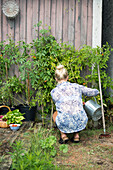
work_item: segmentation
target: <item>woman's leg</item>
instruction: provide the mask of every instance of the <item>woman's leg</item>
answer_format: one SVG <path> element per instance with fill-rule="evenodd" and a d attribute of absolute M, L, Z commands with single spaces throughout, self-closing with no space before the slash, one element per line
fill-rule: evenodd
<path fill-rule="evenodd" d="M 59 142 L 59 143 L 64 144 L 62 143 L 67 143 L 69 139 L 68 138 L 66 134 L 60 131 L 61 135 Z M 57 111 L 55 111 L 53 115 L 53 120 L 55 124 L 56 122 Z"/>
<path fill-rule="evenodd" d="M 79 138 L 79 133 L 74 133 L 73 143 L 74 142 L 76 143 L 80 141 Z"/>
<path fill-rule="evenodd" d="M 57 112 L 56 110 L 53 114 L 53 120 L 55 124 L 57 113 Z"/>
<path fill-rule="evenodd" d="M 79 138 L 79 133 L 74 133 L 74 138 L 78 138 L 77 139 Z"/>

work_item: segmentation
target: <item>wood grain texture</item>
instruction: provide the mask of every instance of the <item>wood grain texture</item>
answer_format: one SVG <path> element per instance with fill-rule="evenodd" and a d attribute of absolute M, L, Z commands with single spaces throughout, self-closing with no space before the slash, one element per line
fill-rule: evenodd
<path fill-rule="evenodd" d="M 2 27 L 3 33 L 2 32 L 3 40 L 6 40 L 6 44 L 7 42 L 8 35 L 7 37 L 8 31 L 8 21 L 6 17 L 3 13 L 3 12 L 2 10 L 3 17 L 3 21 L 2 25 L 3 23 Z M 5 2 L 5 0 L 3 0 L 3 5 Z"/>
<path fill-rule="evenodd" d="M 56 38 L 58 42 L 62 42 L 63 41 L 62 38 L 62 9 L 63 1 L 59 0 L 57 0 L 57 7 L 56 20 Z"/>
<path fill-rule="evenodd" d="M 50 23 L 51 27 L 51 32 L 54 37 L 56 36 L 55 32 L 56 34 L 56 0 L 52 0 L 51 3 L 51 13 L 50 11 L 51 15 L 51 25 Z"/>
<path fill-rule="evenodd" d="M 26 34 L 27 36 L 26 31 L 27 31 L 26 27 L 27 29 L 26 24 L 26 0 L 22 1 L 24 0 L 20 0 L 20 13 L 19 11 L 20 15 L 19 14 L 20 18 L 20 40 L 26 41 L 27 39 Z"/>
<path fill-rule="evenodd" d="M 75 3 L 76 7 L 76 9 L 75 18 L 76 16 L 75 21 L 75 44 L 74 45 L 77 50 L 79 48 L 81 44 L 80 45 L 81 41 L 80 42 L 81 38 L 81 1 L 79 2 L 76 0 L 76 5 Z"/>
<path fill-rule="evenodd" d="M 86 44 L 87 36 L 87 0 L 82 0 L 81 13 L 81 44 L 80 42 L 81 45 Z"/>
<path fill-rule="evenodd" d="M 0 36 L 1 40 L 5 40 L 7 39 L 7 35 L 5 34 L 11 34 L 12 38 L 15 40 L 15 44 L 18 41 L 22 40 L 28 43 L 33 42 L 31 41 L 39 36 L 39 31 L 41 28 L 47 28 L 47 26 L 51 26 L 51 33 L 58 41 L 59 42 L 68 42 L 75 46 L 77 50 L 81 45 L 86 44 L 91 45 L 92 39 L 92 32 L 93 4 L 93 0 L 79 0 L 81 1 L 75 0 L 14 0 L 18 3 L 20 11 L 17 17 L 11 21 L 4 15 L 2 10 L 0 10 Z M 41 26 L 36 33 L 35 29 L 37 28 L 33 27 L 40 21 L 42 21 L 42 27 Z M 0 0 L 0 9 L 2 9 L 2 5 L 7 0 Z"/>
<path fill-rule="evenodd" d="M 33 24 L 32 35 L 32 39 L 36 39 L 34 38 L 38 37 L 38 28 L 33 26 L 38 24 L 37 23 L 39 22 L 39 0 L 33 0 L 33 13 L 32 17 L 33 15 L 32 21 L 33 19 Z M 36 30 L 37 30 L 37 31 L 36 32 Z"/>
<path fill-rule="evenodd" d="M 69 20 L 69 0 L 65 0 L 65 3 L 63 5 L 63 28 L 62 26 L 63 34 L 63 42 L 67 42 L 66 43 L 70 40 L 68 40 L 68 34 Z"/>
<path fill-rule="evenodd" d="M 40 0 L 40 4 L 39 17 L 39 21 L 42 21 L 42 27 L 39 28 L 39 32 L 43 27 L 44 29 L 45 20 L 44 15 L 45 17 L 45 0 Z"/>
<path fill-rule="evenodd" d="M 88 0 L 88 9 L 87 22 L 87 45 L 92 46 L 92 27 L 93 21 L 92 23 L 93 13 L 93 0 Z"/>
<path fill-rule="evenodd" d="M 27 0 L 27 42 L 28 44 L 32 41 L 32 37 L 33 23 L 33 18 L 32 13 L 33 15 L 33 1 L 31 0 Z"/>
<path fill-rule="evenodd" d="M 69 24 L 68 35 L 68 39 L 70 44 L 73 45 L 74 39 L 74 20 L 75 22 L 74 17 L 75 5 L 75 1 L 71 0 L 69 0 Z"/>

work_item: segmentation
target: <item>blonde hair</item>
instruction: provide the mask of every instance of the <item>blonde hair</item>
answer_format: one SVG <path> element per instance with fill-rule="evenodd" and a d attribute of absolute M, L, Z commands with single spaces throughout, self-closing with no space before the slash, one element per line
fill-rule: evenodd
<path fill-rule="evenodd" d="M 56 79 L 58 80 L 62 80 L 67 78 L 68 74 L 67 70 L 65 69 L 63 65 L 60 65 L 56 67 L 55 76 Z"/>

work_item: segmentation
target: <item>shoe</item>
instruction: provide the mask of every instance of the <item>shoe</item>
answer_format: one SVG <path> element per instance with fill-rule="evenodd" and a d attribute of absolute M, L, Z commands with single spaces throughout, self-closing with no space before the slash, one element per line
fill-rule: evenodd
<path fill-rule="evenodd" d="M 80 139 L 79 138 L 75 138 L 71 141 L 74 143 L 79 143 L 80 141 Z"/>
<path fill-rule="evenodd" d="M 69 140 L 70 139 L 66 136 L 65 135 L 62 139 L 61 136 L 59 142 L 61 144 L 66 144 Z"/>

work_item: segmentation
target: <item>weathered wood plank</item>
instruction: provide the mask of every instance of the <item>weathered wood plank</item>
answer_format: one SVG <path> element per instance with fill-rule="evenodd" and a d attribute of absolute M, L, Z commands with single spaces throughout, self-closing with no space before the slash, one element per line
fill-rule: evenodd
<path fill-rule="evenodd" d="M 81 45 L 88 43 L 86 42 L 87 34 L 87 0 L 82 0 L 81 13 Z"/>
<path fill-rule="evenodd" d="M 50 25 L 50 0 L 45 0 L 45 17 L 44 15 L 45 21 L 45 25 L 51 26 Z"/>
<path fill-rule="evenodd" d="M 20 11 L 18 15 L 15 19 L 15 26 L 14 24 L 15 30 L 14 28 L 15 36 L 14 38 L 16 45 L 17 43 L 20 39 Z M 19 6 L 20 6 L 19 2 L 20 1 L 16 0 L 16 2 L 18 5 Z"/>
<path fill-rule="evenodd" d="M 32 17 L 33 23 L 32 35 L 32 39 L 36 39 L 34 38 L 38 37 L 38 29 L 36 32 L 36 27 L 33 26 L 38 24 L 37 23 L 39 22 L 38 18 L 39 20 L 39 0 L 33 0 L 33 19 Z"/>
<path fill-rule="evenodd" d="M 26 1 L 25 0 L 23 1 L 24 0 L 20 0 L 20 40 L 26 41 Z"/>
<path fill-rule="evenodd" d="M 14 19 L 7 19 L 8 27 L 8 36 L 9 36 L 14 39 Z"/>
<path fill-rule="evenodd" d="M 39 32 L 42 28 L 43 26 L 44 28 L 45 20 L 44 18 L 45 14 L 45 0 L 40 0 L 40 7 L 39 14 L 40 12 L 39 17 L 39 21 L 43 22 L 42 23 L 42 27 L 39 28 Z"/>
<path fill-rule="evenodd" d="M 6 16 L 3 14 L 3 29 L 2 28 L 3 32 L 3 40 L 5 40 L 9 37 L 7 37 L 8 31 L 8 25 Z M 5 1 L 6 0 L 3 0 L 3 5 Z M 3 11 L 1 12 L 3 13 Z M 7 42 L 6 41 L 6 43 L 7 43 Z"/>
<path fill-rule="evenodd" d="M 15 33 L 15 37 L 14 38 L 16 46 L 18 43 L 16 42 L 20 41 L 20 11 L 18 15 L 15 19 L 15 30 L 14 28 Z M 19 77 L 19 67 L 18 69 L 17 65 L 15 65 L 15 70 L 14 74 L 18 77 Z M 19 2 L 20 1 L 16 0 L 16 3 L 20 6 Z"/>
<path fill-rule="evenodd" d="M 62 42 L 62 4 L 63 6 L 62 2 L 64 1 L 58 0 L 57 1 L 57 7 L 56 20 L 56 38 L 58 42 Z"/>
<path fill-rule="evenodd" d="M 63 43 L 64 42 L 70 41 L 68 42 L 72 44 L 77 48 L 81 45 L 86 44 L 91 45 L 92 33 L 92 16 L 93 0 L 79 0 L 81 1 L 75 0 L 23 0 L 15 0 L 19 5 L 19 7 L 20 11 L 18 16 L 14 19 L 14 23 L 12 20 L 11 23 L 3 13 L 1 9 L 0 14 L 0 38 L 4 40 L 8 39 L 6 34 L 11 34 L 16 42 L 20 40 L 23 40 L 29 43 L 38 36 L 39 31 L 35 33 L 35 30 L 34 25 L 41 21 L 44 28 L 46 28 L 45 25 L 46 24 L 51 26 L 51 32 L 53 36 L 55 36 L 59 43 L 61 38 Z M 5 0 L 0 0 L 0 9 L 2 8 L 2 4 L 7 1 Z"/>
<path fill-rule="evenodd" d="M 88 13 L 87 18 L 88 16 L 87 23 L 87 45 L 92 46 L 92 25 L 93 11 L 93 0 L 88 0 Z"/>
<path fill-rule="evenodd" d="M 55 37 L 56 33 L 55 35 L 56 30 L 55 32 L 56 28 L 56 0 L 52 0 L 51 3 L 52 3 L 51 6 L 51 32 L 54 37 Z"/>
<path fill-rule="evenodd" d="M 75 1 L 73 0 L 69 0 L 69 24 L 68 35 L 69 43 L 73 45 L 74 41 L 74 15 L 75 5 Z"/>
<path fill-rule="evenodd" d="M 33 23 L 32 20 L 33 22 L 32 18 L 33 8 L 33 4 L 31 0 L 27 0 L 27 43 L 29 44 L 32 40 L 32 35 Z"/>
<path fill-rule="evenodd" d="M 81 36 L 80 37 L 81 29 L 81 14 L 80 16 L 81 10 L 81 0 L 79 3 L 78 0 L 76 0 L 76 13 L 75 26 L 75 47 L 77 50 L 80 46 L 80 38 Z"/>
<path fill-rule="evenodd" d="M 63 42 L 66 42 L 67 44 L 68 40 L 68 33 L 69 19 L 69 0 L 65 0 L 65 2 L 63 8 L 63 17 L 62 15 L 63 19 L 63 29 L 62 27 L 63 31 Z"/>

